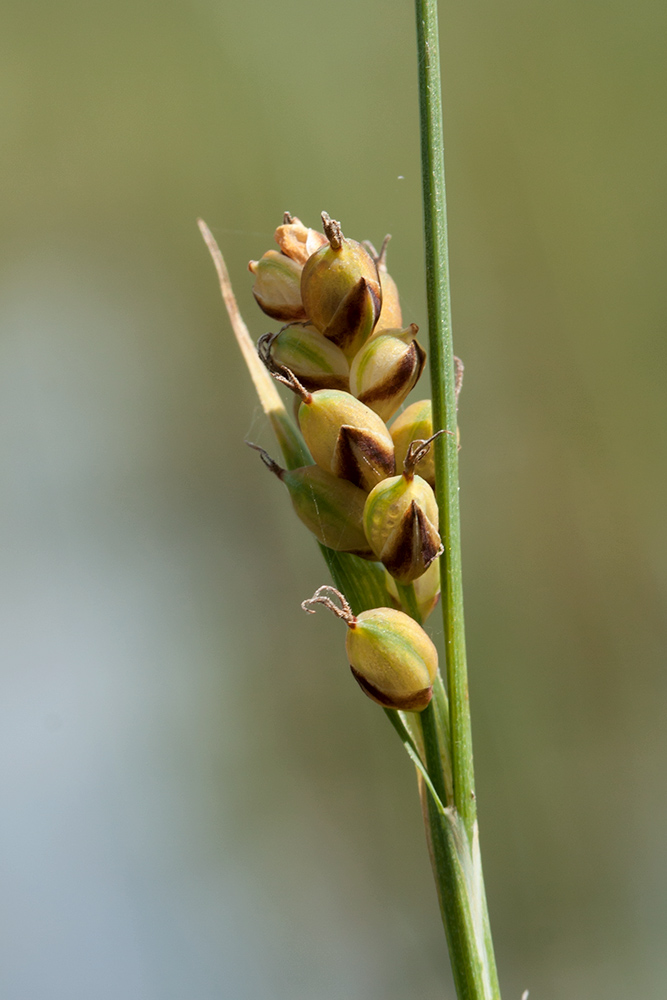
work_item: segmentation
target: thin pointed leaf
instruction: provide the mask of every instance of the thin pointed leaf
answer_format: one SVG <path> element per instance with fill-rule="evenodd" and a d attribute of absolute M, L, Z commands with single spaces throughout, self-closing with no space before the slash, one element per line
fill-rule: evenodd
<path fill-rule="evenodd" d="M 405 724 L 397 711 L 385 708 L 384 710 L 390 722 L 398 734 L 405 749 L 421 775 L 432 796 L 435 805 L 439 813 L 444 815 L 446 810 L 436 791 L 425 767 L 420 757 L 415 744 Z"/>

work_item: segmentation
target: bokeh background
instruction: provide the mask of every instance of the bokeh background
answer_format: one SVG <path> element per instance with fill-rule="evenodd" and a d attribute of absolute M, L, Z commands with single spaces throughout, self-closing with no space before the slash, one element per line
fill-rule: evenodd
<path fill-rule="evenodd" d="M 253 305 L 246 263 L 266 250 L 285 208 L 314 224 L 325 208 L 357 239 L 393 234 L 389 264 L 402 292 L 405 317 L 425 327 L 413 10 L 408 0 L 324 3 L 208 0 L 5 0 L 0 18 L 0 325 L 0 867 L 1 873 L 0 992 L 4 1000 L 387 1000 L 453 998 L 411 768 L 381 712 L 361 695 L 346 670 L 339 622 L 303 616 L 298 603 L 327 578 L 315 546 L 291 514 L 285 493 L 242 442 L 249 437 L 275 450 L 233 341 L 195 218 L 206 217 L 226 256 L 242 309 L 255 336 L 272 327 Z M 467 370 L 461 402 L 464 556 L 474 732 L 485 867 L 504 998 L 539 1000 L 662 1000 L 667 992 L 667 929 L 665 397 L 665 4 L 656 1 L 482 2 L 441 8 L 455 340 Z"/>

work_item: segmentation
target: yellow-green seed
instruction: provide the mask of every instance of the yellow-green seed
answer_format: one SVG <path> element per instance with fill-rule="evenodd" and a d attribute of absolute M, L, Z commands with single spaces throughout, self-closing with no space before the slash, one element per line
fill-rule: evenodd
<path fill-rule="evenodd" d="M 438 668 L 437 650 L 422 627 L 402 611 L 386 608 L 378 608 L 360 613 L 350 624 L 346 639 L 346 650 L 353 674 L 366 694 L 383 707 L 419 712 L 426 708 L 432 696 L 432 687 Z"/>
<path fill-rule="evenodd" d="M 438 532 L 439 516 L 437 504 L 433 490 L 427 482 L 417 475 L 404 474 L 383 480 L 369 493 L 364 510 L 363 521 L 365 533 L 372 550 L 392 576 L 402 584 L 408 584 L 422 576 L 442 550 L 442 543 Z"/>
<path fill-rule="evenodd" d="M 395 470 L 393 444 L 389 432 L 381 418 L 369 408 L 348 393 L 336 390 L 323 389 L 314 392 L 300 404 L 298 415 L 298 421 L 307 445 L 316 463 L 326 470 L 368 491 L 388 475 L 392 475 Z"/>
<path fill-rule="evenodd" d="M 399 294 L 395 281 L 386 270 L 378 266 L 382 293 L 382 308 L 377 323 L 377 330 L 402 328 L 402 313 L 399 300 Z"/>
<path fill-rule="evenodd" d="M 319 587 L 313 597 L 301 603 L 302 609 L 313 614 L 316 605 L 322 604 L 348 624 L 346 648 L 353 675 L 369 698 L 385 707 L 407 711 L 422 711 L 428 704 L 432 695 L 432 686 L 438 671 L 437 651 L 423 628 L 407 615 L 400 611 L 384 607 L 367 610 L 355 617 L 344 595 L 333 587 L 326 585 Z"/>
<path fill-rule="evenodd" d="M 284 321 L 306 320 L 306 312 L 302 303 L 300 286 L 302 265 L 278 251 L 270 250 L 257 261 L 250 261 L 248 267 L 255 276 L 255 283 L 253 287 L 253 294 L 259 306 L 265 313 L 273 318 Z"/>
<path fill-rule="evenodd" d="M 286 326 L 276 334 L 267 335 L 269 340 L 268 348 L 275 363 L 292 371 L 307 390 L 312 391 L 322 388 L 333 388 L 346 391 L 349 389 L 349 363 L 341 350 L 309 324 L 297 323 Z"/>
<path fill-rule="evenodd" d="M 408 449 L 412 441 L 419 439 L 426 440 L 433 435 L 431 399 L 418 401 L 408 406 L 393 422 L 390 429 L 395 448 L 397 468 L 401 468 L 407 455 Z M 435 489 L 435 470 L 433 449 L 417 464 L 415 471 Z"/>
<path fill-rule="evenodd" d="M 377 267 L 374 260 L 361 244 L 344 237 L 338 224 L 323 213 L 323 220 L 328 242 L 313 253 L 304 266 L 301 278 L 301 295 L 306 314 L 313 325 L 341 348 L 348 358 L 352 358 L 373 331 L 381 310 L 382 293 Z"/>
<path fill-rule="evenodd" d="M 418 327 L 412 323 L 406 330 L 389 330 L 374 334 L 355 356 L 350 369 L 350 391 L 386 421 L 393 415 L 416 384 L 423 371 L 426 359 L 426 353 L 416 340 Z"/>
<path fill-rule="evenodd" d="M 366 540 L 362 525 L 363 508 L 366 496 L 365 492 L 348 481 L 337 477 L 316 465 L 286 472 L 282 478 L 289 491 L 294 509 L 301 520 L 322 544 L 335 551 L 348 552 L 370 559 L 375 558 Z"/>

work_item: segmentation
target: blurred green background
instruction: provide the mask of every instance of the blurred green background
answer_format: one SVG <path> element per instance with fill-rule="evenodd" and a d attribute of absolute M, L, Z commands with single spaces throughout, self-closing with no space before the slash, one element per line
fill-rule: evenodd
<path fill-rule="evenodd" d="M 325 208 L 358 239 L 394 234 L 388 262 L 401 290 L 405 319 L 425 326 L 413 10 L 408 0 L 325 3 L 7 0 L 0 16 L 1 223 L 0 352 L 0 758 L 2 910 L 0 991 L 4 1000 L 387 1000 L 453 998 L 411 768 L 381 712 L 360 694 L 345 665 L 340 622 L 303 616 L 298 603 L 327 578 L 316 547 L 293 517 L 283 490 L 242 442 L 248 436 L 276 452 L 234 344 L 195 219 L 204 216 L 220 242 L 253 335 L 275 327 L 253 305 L 246 262 L 266 250 L 285 208 L 314 225 Z M 662 1000 L 667 992 L 667 858 L 665 610 L 667 535 L 665 528 L 665 4 L 656 2 L 482 2 L 441 6 L 455 343 L 467 369 L 460 409 L 465 582 L 478 788 L 488 892 L 505 1000 L 529 987 L 532 1000 Z"/>

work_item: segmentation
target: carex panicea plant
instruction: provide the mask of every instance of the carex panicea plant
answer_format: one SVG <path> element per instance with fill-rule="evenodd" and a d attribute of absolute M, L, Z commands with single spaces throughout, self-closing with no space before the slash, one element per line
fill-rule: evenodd
<path fill-rule="evenodd" d="M 416 768 L 428 844 L 459 1000 L 496 1000 L 500 998 L 483 881 L 475 801 L 463 621 L 458 496 L 458 433 L 456 412 L 464 367 L 452 350 L 436 0 L 416 0 L 425 245 L 432 395 L 399 410 L 423 373 L 426 357 L 415 323 L 404 324 L 397 286 L 387 269 L 387 237 L 379 254 L 370 243 L 352 239 L 323 211 L 321 228 L 311 228 L 287 212 L 275 232 L 276 245 L 250 264 L 255 301 L 266 315 L 281 325 L 253 342 L 236 305 L 224 261 L 209 228 L 200 220 L 199 226 L 215 262 L 231 323 L 263 408 L 276 435 L 284 463 L 249 441 L 267 467 L 285 486 L 295 512 L 319 544 L 335 586 L 324 584 L 301 606 L 310 613 L 322 605 L 347 625 L 344 653 L 361 690 L 383 708 Z M 423 626 L 441 596 L 446 656 L 441 672 L 435 647 Z M 276 385 L 287 387 L 294 400 L 288 408 Z"/>

